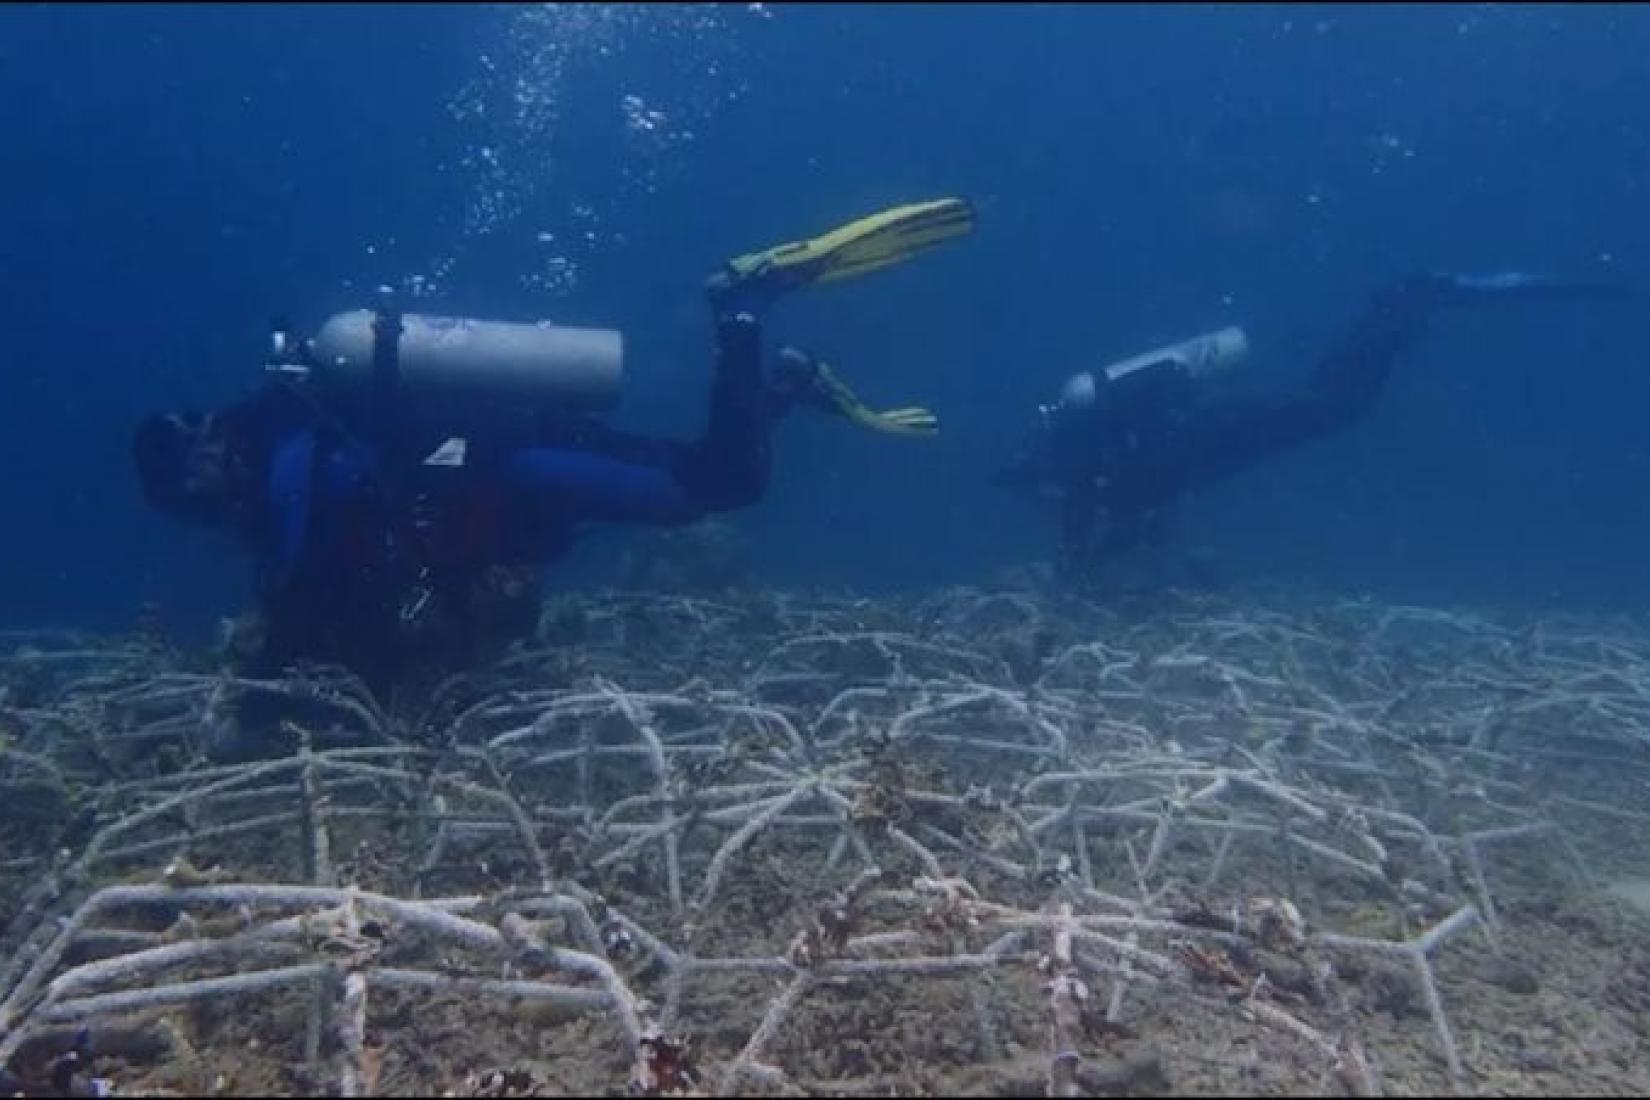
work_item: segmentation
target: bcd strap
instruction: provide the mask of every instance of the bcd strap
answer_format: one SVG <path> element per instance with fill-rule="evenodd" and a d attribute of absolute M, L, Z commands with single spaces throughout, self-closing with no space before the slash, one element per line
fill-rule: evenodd
<path fill-rule="evenodd" d="M 400 458 L 397 400 L 400 380 L 399 347 L 404 328 L 401 311 L 392 307 L 375 310 L 372 325 L 373 339 L 371 376 L 365 417 L 372 442 L 380 448 L 381 459 L 393 467 Z"/>
<path fill-rule="evenodd" d="M 373 335 L 372 381 L 377 399 L 386 400 L 392 396 L 399 382 L 399 343 L 404 330 L 401 311 L 391 308 L 375 311 L 372 327 Z"/>
<path fill-rule="evenodd" d="M 417 540 L 407 513 L 412 502 L 401 464 L 402 457 L 396 398 L 399 386 L 399 344 L 404 328 L 401 312 L 391 306 L 375 310 L 372 323 L 373 340 L 372 368 L 366 412 L 369 440 L 377 451 L 376 462 L 380 489 L 389 522 L 385 534 L 392 557 L 411 551 L 416 555 Z"/>
<path fill-rule="evenodd" d="M 404 331 L 403 314 L 392 306 L 375 310 L 372 328 L 374 338 L 369 419 L 378 449 L 379 477 L 388 516 L 386 535 L 391 556 L 415 575 L 404 584 L 399 605 L 399 620 L 404 627 L 412 627 L 424 616 L 434 592 L 432 573 L 433 542 L 442 518 L 438 504 L 429 494 L 410 483 L 418 474 L 405 465 L 418 459 L 406 451 L 399 419 L 399 344 Z"/>

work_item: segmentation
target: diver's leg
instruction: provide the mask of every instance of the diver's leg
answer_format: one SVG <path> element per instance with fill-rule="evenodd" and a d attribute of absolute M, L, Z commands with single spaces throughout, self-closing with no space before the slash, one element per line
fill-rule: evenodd
<path fill-rule="evenodd" d="M 1431 318 L 1441 308 L 1569 302 L 1603 302 L 1630 298 L 1630 287 L 1612 282 L 1571 281 L 1523 273 L 1464 274 L 1425 272 L 1411 274 L 1375 292 L 1365 308 L 1321 356 L 1306 387 L 1298 393 L 1262 399 L 1237 400 L 1206 406 L 1190 428 L 1181 477 L 1190 478 L 1238 469 L 1258 458 L 1292 448 L 1305 441 L 1349 427 L 1371 411 L 1398 360 L 1422 340 Z"/>
<path fill-rule="evenodd" d="M 709 512 L 743 507 L 761 498 L 767 487 L 771 470 L 770 430 L 774 417 L 773 401 L 762 371 L 761 326 L 753 314 L 743 312 L 718 315 L 715 377 L 712 384 L 706 431 L 685 450 L 677 473 L 686 488 Z"/>
<path fill-rule="evenodd" d="M 1292 393 L 1233 395 L 1199 404 L 1181 427 L 1179 444 L 1166 451 L 1165 467 L 1154 475 L 1167 492 L 1244 468 L 1261 459 L 1292 449 L 1310 440 L 1348 427 L 1371 412 L 1399 359 L 1423 338 L 1429 319 L 1441 300 L 1438 281 L 1430 276 L 1413 276 L 1379 290 L 1321 356 L 1304 387 Z"/>
<path fill-rule="evenodd" d="M 1294 404 L 1293 433 L 1298 439 L 1342 428 L 1370 413 L 1398 360 L 1419 343 L 1436 308 L 1443 302 L 1443 285 L 1437 277 L 1415 274 L 1376 291 L 1364 309 L 1332 343 L 1316 364 L 1306 392 Z"/>
<path fill-rule="evenodd" d="M 692 522 L 708 512 L 740 508 L 760 498 L 768 483 L 770 464 L 769 429 L 775 414 L 762 371 L 759 325 L 752 315 L 741 313 L 719 317 L 717 360 L 707 427 L 699 438 L 686 442 L 615 431 L 596 422 L 582 422 L 573 432 L 536 446 L 519 448 L 503 456 L 496 474 L 507 501 L 507 539 L 521 560 L 533 557 L 558 529 L 581 520 L 674 525 Z"/>

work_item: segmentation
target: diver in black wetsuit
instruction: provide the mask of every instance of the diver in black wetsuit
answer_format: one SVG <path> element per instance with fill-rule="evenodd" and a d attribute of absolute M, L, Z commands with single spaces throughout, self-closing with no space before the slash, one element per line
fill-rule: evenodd
<path fill-rule="evenodd" d="M 1347 428 L 1370 412 L 1398 359 L 1421 340 L 1433 315 L 1442 307 L 1525 301 L 1604 300 L 1626 297 L 1626 289 L 1614 284 L 1572 283 L 1513 273 L 1479 276 L 1419 273 L 1380 289 L 1320 359 L 1305 386 L 1294 393 L 1218 393 L 1202 381 L 1198 355 L 1171 348 L 1155 363 L 1150 355 L 1130 362 L 1126 372 L 1083 372 L 1068 380 L 1056 405 L 1043 406 L 1030 441 L 996 479 L 1003 486 L 1043 489 L 1061 498 L 1061 535 L 1057 571 L 1065 580 L 1086 581 L 1099 561 L 1137 545 L 1154 530 L 1164 508 L 1188 490 L 1319 437 Z"/>
<path fill-rule="evenodd" d="M 885 210 L 815 238 L 736 257 L 710 281 L 718 350 L 707 427 L 697 439 L 680 441 L 622 433 L 593 418 L 548 405 L 524 410 L 515 402 L 454 434 L 453 413 L 440 401 L 416 414 L 379 390 L 380 374 L 395 382 L 400 316 L 380 312 L 372 326 L 373 385 L 344 393 L 280 379 L 218 413 L 153 415 L 137 428 L 132 451 L 145 498 L 168 514 L 235 532 L 257 557 L 260 620 L 240 657 L 243 672 L 270 676 L 301 660 L 345 664 L 375 687 L 402 681 L 417 672 L 465 665 L 507 640 L 530 634 L 539 614 L 537 568 L 566 552 L 582 525 L 593 520 L 674 526 L 753 503 L 766 492 L 771 461 L 770 427 L 799 401 L 877 431 L 931 436 L 936 422 L 925 408 L 870 411 L 822 364 L 791 348 L 780 352 L 770 379 L 764 376 L 759 315 L 791 288 L 859 275 L 900 261 L 973 228 L 973 211 L 964 201 L 946 199 Z M 308 370 L 327 367 L 310 342 Z"/>

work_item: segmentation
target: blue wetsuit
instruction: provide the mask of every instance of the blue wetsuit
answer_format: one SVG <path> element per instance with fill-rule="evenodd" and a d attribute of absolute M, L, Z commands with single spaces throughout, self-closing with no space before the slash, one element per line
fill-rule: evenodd
<path fill-rule="evenodd" d="M 747 313 L 718 319 L 716 369 L 706 430 L 690 442 L 621 433 L 590 417 L 547 413 L 511 423 L 493 434 L 469 433 L 465 461 L 458 467 L 428 466 L 421 461 L 446 435 L 399 439 L 393 451 L 341 426 L 286 387 L 269 387 L 220 415 L 239 447 L 238 525 L 258 558 L 267 640 L 259 666 L 270 672 L 301 658 L 343 661 L 367 675 L 394 666 L 412 613 L 423 614 L 409 599 L 433 598 L 445 615 L 440 628 L 449 647 L 474 626 L 476 588 L 501 571 L 510 571 L 523 591 L 519 615 L 537 617 L 536 582 L 521 580 L 566 551 L 579 525 L 591 521 L 675 525 L 759 500 L 770 480 L 770 427 L 780 407 L 762 377 L 759 324 Z M 531 624 L 520 617 L 511 632 Z"/>

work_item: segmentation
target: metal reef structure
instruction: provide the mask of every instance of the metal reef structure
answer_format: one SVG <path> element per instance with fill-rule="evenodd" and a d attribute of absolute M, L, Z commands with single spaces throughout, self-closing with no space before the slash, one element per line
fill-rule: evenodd
<path fill-rule="evenodd" d="M 1180 595 L 1125 612 L 1018 592 L 964 589 L 893 601 L 754 592 L 709 598 L 616 592 L 564 598 L 546 609 L 538 641 L 400 711 L 339 670 L 308 669 L 268 682 L 197 669 L 152 640 L 0 635 L 0 1063 L 18 1088 L 166 1092 L 488 1095 L 899 1094 L 1094 1095 L 1281 1090 L 1500 1092 L 1607 1087 L 1612 1057 L 1518 1005 L 1583 996 L 1624 1023 L 1650 1014 L 1650 954 L 1621 958 L 1596 989 L 1543 969 L 1538 948 L 1560 936 L 1607 959 L 1642 922 L 1600 888 L 1633 875 L 1650 814 L 1650 636 L 1629 623 L 1490 618 L 1353 601 L 1307 607 Z"/>

